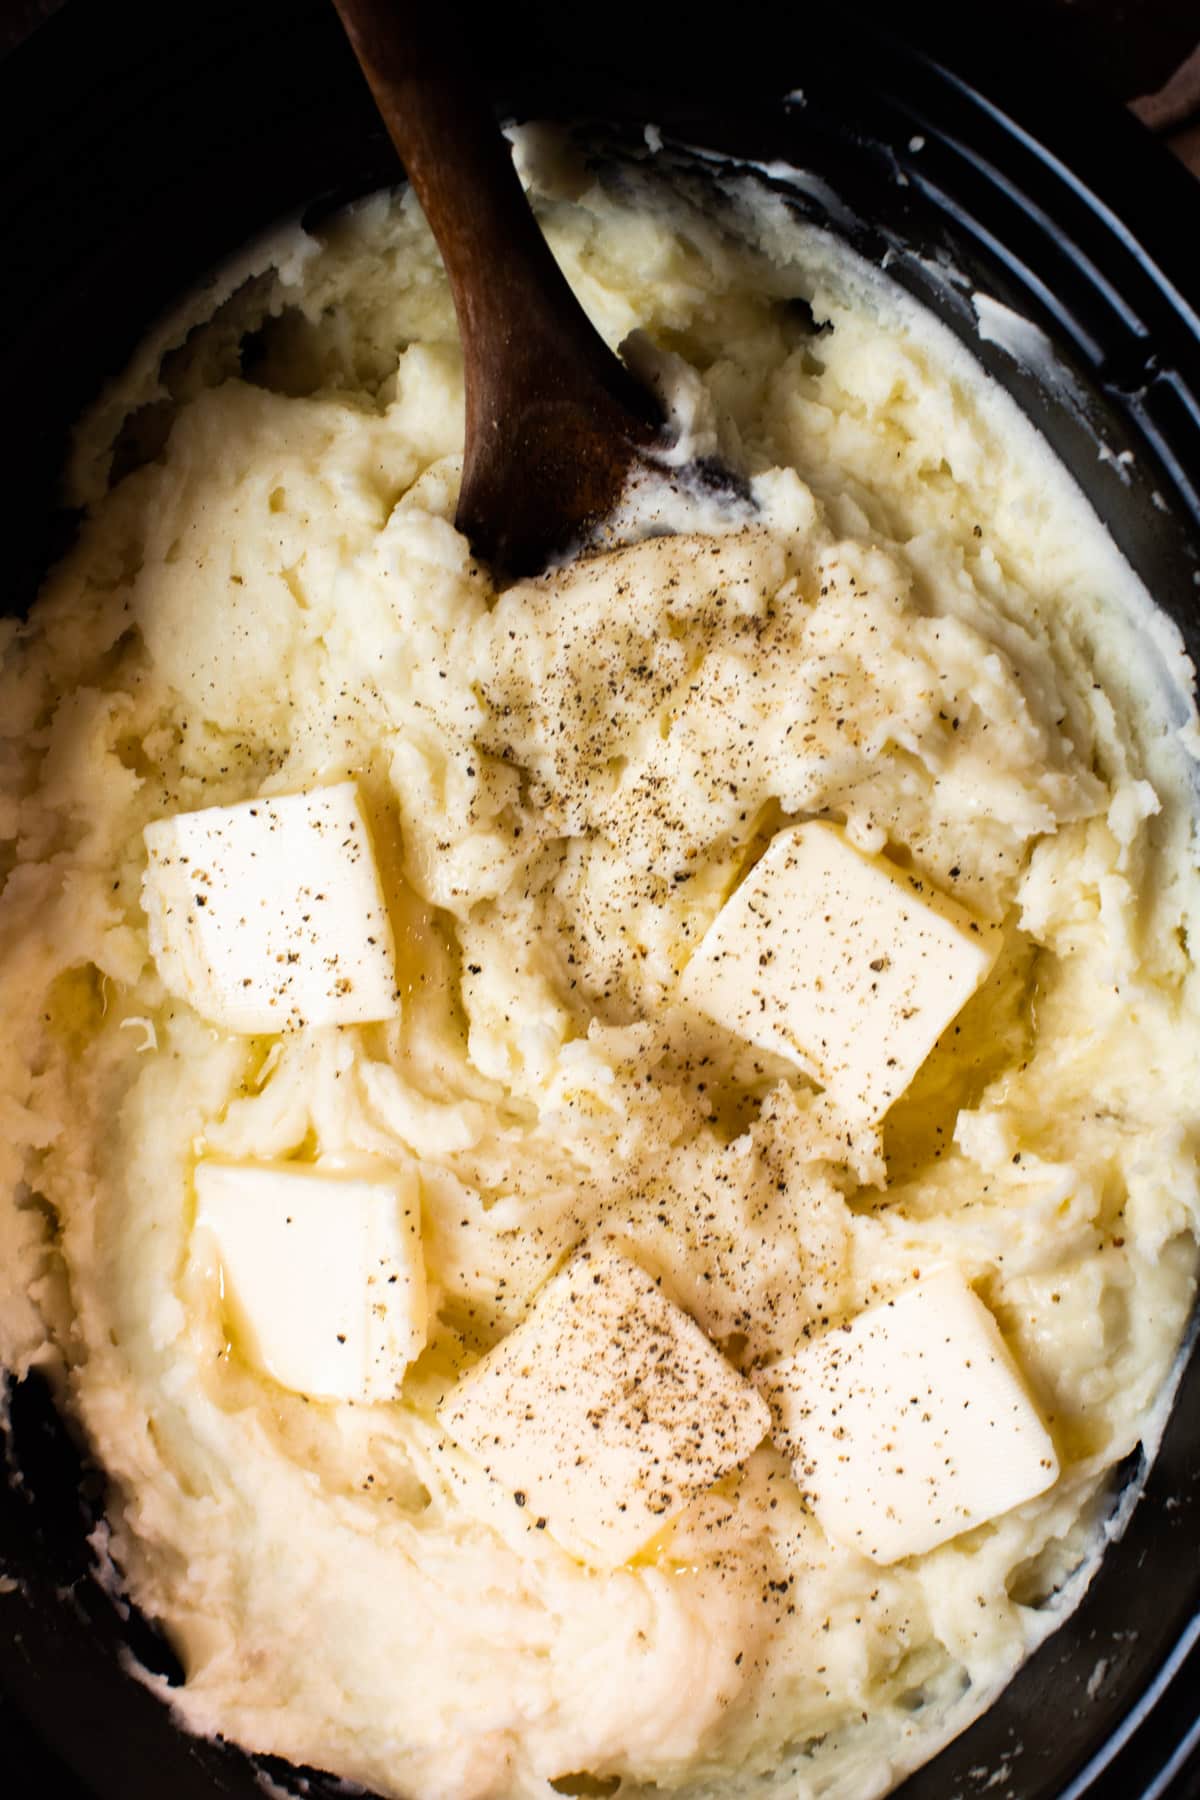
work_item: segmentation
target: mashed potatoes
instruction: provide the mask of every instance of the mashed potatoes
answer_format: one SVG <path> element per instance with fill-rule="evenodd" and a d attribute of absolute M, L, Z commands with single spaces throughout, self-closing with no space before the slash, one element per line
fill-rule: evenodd
<path fill-rule="evenodd" d="M 17 1372 L 53 1363 L 110 1479 L 111 1549 L 132 1594 L 177 1645 L 188 1679 L 170 1698 L 182 1723 L 418 1800 L 602 1791 L 876 1795 L 986 1703 L 1076 1596 L 1099 1540 L 1109 1471 L 1140 1442 L 1167 1382 L 1194 1292 L 1198 1051 L 1189 704 L 1184 656 L 1068 479 L 1001 393 L 903 297 L 764 195 L 717 224 L 683 195 L 653 208 L 627 177 L 544 203 L 552 244 L 609 340 L 643 329 L 694 413 L 752 473 L 757 517 L 718 535 L 655 539 L 499 593 L 452 526 L 461 444 L 461 366 L 439 263 L 410 199 L 385 196 L 260 248 L 158 334 L 82 435 L 72 479 L 90 515 L 27 625 L 7 624 L 0 692 L 0 1357 Z M 773 1434 L 676 1510 L 632 1558 L 608 1569 L 568 1550 L 446 1434 L 437 1413 L 464 1373 L 516 1328 L 573 1251 L 603 1238 L 638 1265 L 746 1381 L 935 1269 L 956 1268 L 994 1315 L 1061 1465 L 1048 1491 L 923 1553 L 884 1565 L 826 1535 Z M 680 1000 L 680 979 L 727 898 L 784 826 L 815 817 L 1003 932 L 995 965 L 882 1122 L 838 1120 L 811 1079 Z M 398 962 L 399 1017 L 251 1035 L 214 1024 L 165 984 L 147 940 L 144 828 L 154 820 L 354 780 L 370 828 Z M 378 1171 L 418 1192 L 426 1341 L 395 1400 L 318 1399 L 267 1377 L 227 1311 L 210 1242 L 194 1225 L 199 1161 Z"/>

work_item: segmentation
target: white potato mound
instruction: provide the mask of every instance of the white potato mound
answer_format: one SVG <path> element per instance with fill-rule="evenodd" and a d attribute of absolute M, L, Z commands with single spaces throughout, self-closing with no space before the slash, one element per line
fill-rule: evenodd
<path fill-rule="evenodd" d="M 499 593 L 453 527 L 462 427 L 462 370 L 444 277 L 412 201 L 388 195 L 257 248 L 158 334 L 83 430 L 71 477 L 89 515 L 27 623 L 0 626 L 0 1358 L 14 1371 L 53 1366 L 110 1479 L 111 1550 L 133 1596 L 177 1646 L 188 1678 L 170 1697 L 181 1723 L 414 1800 L 491 1800 L 620 1781 L 622 1793 L 878 1795 L 981 1708 L 1077 1596 L 1100 1539 L 1109 1473 L 1157 1419 L 1195 1289 L 1199 1049 L 1187 659 L 1070 481 L 1008 401 L 913 303 L 763 195 L 718 225 L 682 194 L 653 208 L 629 177 L 543 202 L 554 250 L 609 340 L 643 329 L 753 476 L 757 518 L 722 535 L 657 538 Z M 827 1536 L 773 1439 L 682 1507 L 632 1561 L 605 1570 L 569 1553 L 448 1437 L 436 1414 L 460 1375 L 510 1332 L 577 1247 L 607 1236 L 748 1376 L 944 1264 L 956 1267 L 995 1316 L 1062 1467 L 1049 1490 L 927 1552 L 880 1566 Z M 731 890 L 784 824 L 829 819 L 1004 933 L 997 964 L 881 1124 L 836 1131 L 810 1080 L 679 1002 L 679 976 Z M 162 983 L 141 906 L 145 826 L 177 813 L 356 780 L 373 837 L 398 958 L 399 1018 L 247 1037 L 213 1025 Z M 318 1400 L 269 1380 L 231 1333 L 194 1218 L 197 1159 L 417 1170 L 428 1336 L 395 1401 Z"/>

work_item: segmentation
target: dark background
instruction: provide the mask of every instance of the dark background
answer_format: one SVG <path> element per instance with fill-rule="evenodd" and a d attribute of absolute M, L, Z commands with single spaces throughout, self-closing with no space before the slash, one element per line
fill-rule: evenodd
<path fill-rule="evenodd" d="M 965 13 L 975 15 L 978 32 L 1011 30 L 1022 12 L 1041 25 L 1051 43 L 1092 80 L 1127 101 L 1160 91 L 1200 43 L 1200 9 L 1195 0 L 1034 0 L 1020 7 L 1002 0 L 987 10 L 973 0 L 909 0 L 883 5 L 877 8 L 895 23 L 927 24 L 935 34 L 944 19 L 949 22 Z M 64 4 L 102 10 L 106 0 L 0 0 L 0 54 L 18 43 Z M 644 23 L 646 14 L 670 15 L 672 29 L 679 24 L 683 10 L 662 1 L 650 0 L 628 16 Z M 504 21 L 520 21 L 520 3 L 486 8 Z M 686 29 L 720 31 L 719 22 L 702 26 L 699 8 Z M 458 8 L 466 18 L 485 9 L 468 0 Z M 1200 111 L 1200 75 L 1195 81 L 1195 108 Z M 610 7 L 596 10 L 611 17 Z"/>

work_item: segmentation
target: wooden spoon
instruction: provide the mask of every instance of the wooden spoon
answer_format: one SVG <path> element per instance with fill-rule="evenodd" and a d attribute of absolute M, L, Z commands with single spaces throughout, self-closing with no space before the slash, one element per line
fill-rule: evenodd
<path fill-rule="evenodd" d="M 537 573 L 613 510 L 635 462 L 658 441 L 662 418 L 656 402 L 603 342 L 570 289 L 541 234 L 485 95 L 431 21 L 432 9 L 397 0 L 333 0 L 440 250 L 449 278 L 461 334 L 466 380 L 466 452 L 456 523 L 480 557 L 513 575 Z"/>

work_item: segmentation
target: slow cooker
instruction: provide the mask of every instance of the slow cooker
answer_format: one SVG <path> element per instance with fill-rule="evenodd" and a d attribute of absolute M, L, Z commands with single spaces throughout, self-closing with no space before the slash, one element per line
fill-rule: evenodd
<path fill-rule="evenodd" d="M 819 11 L 743 0 L 706 20 L 684 8 L 579 10 L 517 0 L 501 11 L 464 15 L 463 41 L 506 115 L 594 122 L 593 140 L 628 154 L 651 122 L 674 154 L 699 150 L 710 182 L 749 160 L 803 217 L 835 229 L 944 319 L 1041 429 L 1196 657 L 1200 634 L 1200 190 L 1138 126 L 1039 43 L 1035 18 L 1003 9 L 931 31 L 905 13 L 840 2 Z M 401 175 L 327 0 L 211 0 L 154 10 L 133 0 L 71 0 L 0 65 L 0 382 L 7 447 L 2 493 L 5 610 L 22 611 L 73 525 L 56 487 L 71 421 L 166 305 L 244 241 L 289 214 L 314 218 Z M 178 1733 L 165 1706 L 129 1673 L 134 1662 L 174 1682 L 182 1676 L 169 1645 L 97 1574 L 105 1482 L 55 1410 L 48 1385 L 35 1374 L 10 1390 L 6 1479 L 0 1481 L 0 1760 L 5 1792 L 84 1800 L 256 1800 L 266 1790 L 326 1800 L 346 1791 L 329 1778 Z M 1138 1456 L 1118 1473 L 1112 1543 L 1083 1604 L 1024 1667 L 992 1709 L 901 1788 L 904 1800 L 1185 1800 L 1200 1793 L 1200 1364 L 1183 1358 L 1171 1421 L 1148 1474 Z"/>

